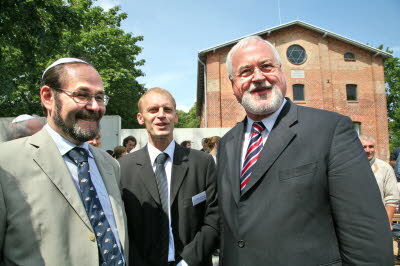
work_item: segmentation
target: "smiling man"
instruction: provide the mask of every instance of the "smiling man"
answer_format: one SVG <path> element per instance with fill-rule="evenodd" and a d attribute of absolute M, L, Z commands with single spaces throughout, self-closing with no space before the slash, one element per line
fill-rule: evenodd
<path fill-rule="evenodd" d="M 148 133 L 148 144 L 143 148 L 120 159 L 123 195 L 128 221 L 130 252 L 130 261 L 132 265 L 149 266 L 187 265 L 192 266 L 212 266 L 211 256 L 213 251 L 218 246 L 218 220 L 215 175 L 215 164 L 211 155 L 178 145 L 173 139 L 174 124 L 178 121 L 178 117 L 175 100 L 169 92 L 160 88 L 154 88 L 147 91 L 139 100 L 137 119 L 140 125 L 144 125 Z"/>
<path fill-rule="evenodd" d="M 373 172 L 380 190 L 381 198 L 386 210 L 389 221 L 390 226 L 392 227 L 392 222 L 393 216 L 399 204 L 400 198 L 399 192 L 397 186 L 397 182 L 393 168 L 386 162 L 375 157 L 375 149 L 376 143 L 375 139 L 370 136 L 366 135 L 360 135 L 360 140 L 371 166 Z"/>
<path fill-rule="evenodd" d="M 359 141 L 351 120 L 347 117 L 331 112 L 298 106 L 285 97 L 286 83 L 279 54 L 273 45 L 259 37 L 253 36 L 239 41 L 228 54 L 226 64 L 234 94 L 248 115 L 219 141 L 217 156 L 218 199 L 221 212 L 221 245 L 220 262 L 224 265 L 234 266 L 249 265 L 296 265 L 300 266 L 319 265 L 393 265 L 392 241 L 388 223 L 375 179 Z"/>
<path fill-rule="evenodd" d="M 99 132 L 99 123 L 105 112 L 109 98 L 104 91 L 102 79 L 97 71 L 85 61 L 74 58 L 63 58 L 56 61 L 46 69 L 42 77 L 40 92 L 41 102 L 47 117 L 47 123 L 42 130 L 30 137 L 13 141 L 0 145 L 0 265 L 126 265 L 124 251 L 128 250 L 125 212 L 119 190 L 119 164 L 104 151 L 88 145 L 87 141 L 94 138 Z M 9 156 L 16 153 L 19 156 Z"/>

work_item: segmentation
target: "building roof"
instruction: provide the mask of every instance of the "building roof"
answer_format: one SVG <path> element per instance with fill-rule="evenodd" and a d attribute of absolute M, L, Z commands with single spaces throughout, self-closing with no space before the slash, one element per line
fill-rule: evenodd
<path fill-rule="evenodd" d="M 200 115 L 202 108 L 204 96 L 204 77 L 206 53 L 210 52 L 214 52 L 218 49 L 224 48 L 231 45 L 235 44 L 242 39 L 249 36 L 258 35 L 270 34 L 271 32 L 275 31 L 295 25 L 296 25 L 318 32 L 322 34 L 324 38 L 329 37 L 336 39 L 363 49 L 372 53 L 376 56 L 380 55 L 384 58 L 392 57 L 392 55 L 379 49 L 373 47 L 332 32 L 299 20 L 294 21 L 277 26 L 261 31 L 238 38 L 206 49 L 199 51 L 198 56 L 198 64 L 197 87 L 197 114 Z"/>

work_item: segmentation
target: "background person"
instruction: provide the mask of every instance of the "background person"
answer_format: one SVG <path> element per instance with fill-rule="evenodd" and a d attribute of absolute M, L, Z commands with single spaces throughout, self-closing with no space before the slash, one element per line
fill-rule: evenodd
<path fill-rule="evenodd" d="M 212 136 L 214 137 L 206 138 L 205 143 L 206 147 L 209 152 L 213 157 L 216 163 L 217 150 L 218 144 L 218 143 L 221 138 L 218 136 Z"/>
<path fill-rule="evenodd" d="M 18 116 L 14 119 L 12 121 L 9 126 L 8 131 L 9 129 L 8 136 L 8 140 L 11 140 L 20 138 L 30 136 L 34 134 L 42 129 L 44 125 L 43 124 L 37 117 L 25 114 Z"/>
<path fill-rule="evenodd" d="M 101 133 L 99 133 L 91 140 L 87 141 L 88 143 L 89 144 L 93 146 L 98 147 L 98 148 L 101 147 Z"/>
<path fill-rule="evenodd" d="M 122 157 L 126 156 L 126 148 L 123 146 L 117 146 L 114 148 L 113 157 L 116 159 L 122 158 Z"/>
<path fill-rule="evenodd" d="M 191 148 L 191 141 L 187 140 L 184 141 L 180 143 L 182 144 L 180 144 L 182 147 Z"/>
<path fill-rule="evenodd" d="M 397 187 L 397 183 L 394 171 L 392 167 L 387 163 L 375 157 L 375 149 L 376 143 L 375 139 L 370 136 L 366 135 L 362 135 L 359 137 L 369 161 L 373 172 L 375 176 L 380 192 L 382 200 L 386 210 L 389 222 L 391 228 L 393 216 L 400 201 L 400 197 L 399 192 Z"/>
<path fill-rule="evenodd" d="M 202 147 L 201 151 L 209 153 L 208 152 L 210 151 L 207 150 L 208 148 L 206 144 L 207 138 L 203 138 L 201 142 L 202 146 Z"/>
<path fill-rule="evenodd" d="M 126 152 L 129 153 L 136 147 L 137 143 L 137 141 L 135 137 L 133 136 L 129 136 L 125 138 L 124 138 L 123 142 L 123 146 L 126 147 Z"/>

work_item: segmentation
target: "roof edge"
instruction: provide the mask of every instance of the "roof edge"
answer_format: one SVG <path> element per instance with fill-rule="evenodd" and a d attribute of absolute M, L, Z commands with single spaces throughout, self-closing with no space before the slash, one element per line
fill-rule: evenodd
<path fill-rule="evenodd" d="M 230 45 L 235 43 L 244 38 L 255 35 L 261 35 L 284 28 L 294 25 L 299 25 L 312 30 L 322 33 L 326 36 L 329 36 L 351 44 L 355 46 L 359 47 L 374 53 L 377 55 L 381 55 L 386 58 L 393 57 L 393 55 L 384 51 L 351 39 L 324 29 L 299 20 L 295 20 L 290 22 L 261 31 L 257 32 L 247 35 L 241 37 L 212 47 L 201 50 L 198 53 L 199 56 L 204 54 Z"/>

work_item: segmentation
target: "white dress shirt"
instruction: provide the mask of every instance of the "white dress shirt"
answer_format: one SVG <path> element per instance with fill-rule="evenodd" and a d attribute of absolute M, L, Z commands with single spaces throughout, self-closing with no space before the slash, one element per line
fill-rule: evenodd
<path fill-rule="evenodd" d="M 90 177 L 98 195 L 100 203 L 102 207 L 108 222 L 113 233 L 116 239 L 118 245 L 121 251 L 120 240 L 112 208 L 106 188 L 93 156 L 89 149 L 88 143 L 84 142 L 82 145 L 78 146 L 72 143 L 60 135 L 49 126 L 49 124 L 47 124 L 44 126 L 54 141 L 70 173 L 75 186 L 80 196 L 80 191 L 78 175 L 78 170 L 77 166 L 66 154 L 75 147 L 83 148 L 88 151 L 89 156 L 88 160 L 89 164 Z"/>
<path fill-rule="evenodd" d="M 164 164 L 164 166 L 167 178 L 168 190 L 168 207 L 169 229 L 169 241 L 168 262 L 175 261 L 175 254 L 174 239 L 172 231 L 171 222 L 170 194 L 171 188 L 172 165 L 174 156 L 175 143 L 173 139 L 164 151 L 160 151 L 150 143 L 148 143 L 147 147 L 149 154 L 150 159 L 154 173 L 156 170 L 156 163 L 155 161 L 158 155 L 163 152 L 169 155 Z M 186 262 L 183 260 L 176 265 L 178 266 L 187 266 Z"/>
<path fill-rule="evenodd" d="M 286 102 L 287 102 L 285 98 L 284 99 L 282 104 L 277 111 L 260 121 L 264 124 L 264 125 L 266 129 L 262 132 L 263 145 L 266 141 L 282 109 Z M 242 153 L 241 160 L 240 169 L 242 172 L 243 166 L 243 164 L 247 151 L 251 136 L 251 132 L 252 128 L 254 122 L 259 122 L 253 120 L 247 116 L 247 125 L 244 137 L 242 149 Z"/>

